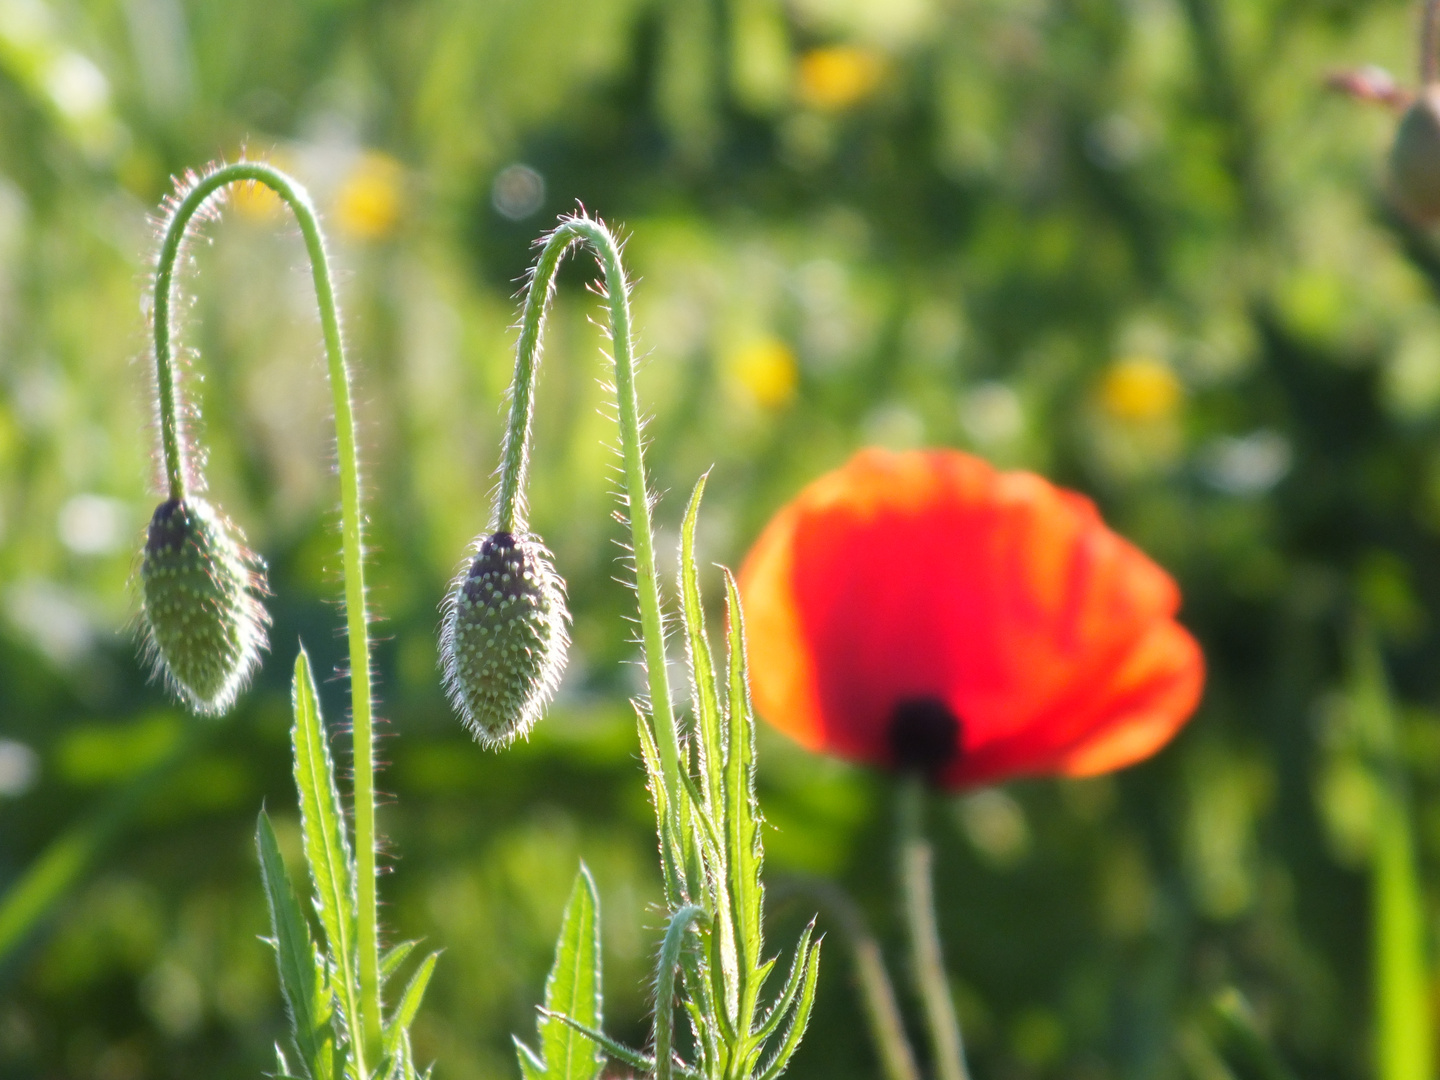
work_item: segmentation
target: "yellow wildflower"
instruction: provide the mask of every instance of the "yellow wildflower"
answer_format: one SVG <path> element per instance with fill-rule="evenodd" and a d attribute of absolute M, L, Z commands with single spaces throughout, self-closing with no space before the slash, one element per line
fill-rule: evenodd
<path fill-rule="evenodd" d="M 878 86 L 885 70 L 882 57 L 873 50 L 851 45 L 836 45 L 809 50 L 799 59 L 797 95 L 802 104 L 821 110 L 838 111 L 852 107 L 872 94 Z"/>
<path fill-rule="evenodd" d="M 776 409 L 790 403 L 798 386 L 798 367 L 795 355 L 786 343 L 774 337 L 765 337 L 753 340 L 736 351 L 730 358 L 728 366 L 733 377 L 757 404 L 767 409 Z"/>
<path fill-rule="evenodd" d="M 1150 356 L 1133 356 L 1120 359 L 1110 365 L 1100 386 L 1100 402 L 1104 410 L 1116 419 L 1133 422 L 1145 422 L 1161 420 L 1173 414 L 1180 404 L 1182 389 L 1180 381 L 1167 364 Z"/>
<path fill-rule="evenodd" d="M 334 213 L 335 221 L 344 232 L 360 240 L 379 240 L 392 232 L 401 215 L 403 171 L 399 162 L 387 155 L 376 153 L 367 153 L 360 156 L 337 192 Z"/>

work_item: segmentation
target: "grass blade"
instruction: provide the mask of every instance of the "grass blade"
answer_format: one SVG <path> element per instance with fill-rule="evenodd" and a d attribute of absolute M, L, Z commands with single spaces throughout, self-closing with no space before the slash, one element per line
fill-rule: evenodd
<path fill-rule="evenodd" d="M 315 891 L 315 902 L 337 976 L 340 1003 L 348 1031 L 358 1031 L 358 982 L 355 969 L 356 909 L 354 895 L 354 870 L 339 792 L 335 781 L 334 766 L 320 712 L 308 656 L 302 646 L 296 658 L 292 685 L 294 773 L 299 796 L 304 850 Z"/>
<path fill-rule="evenodd" d="M 268 816 L 262 811 L 258 818 L 256 842 L 263 882 L 269 907 L 282 991 L 291 1020 L 295 1043 L 306 1072 L 314 1080 L 331 1080 L 335 1076 L 334 1043 L 330 1025 L 330 1001 L 324 987 L 323 969 L 311 938 L 309 925 L 297 901 Z"/>

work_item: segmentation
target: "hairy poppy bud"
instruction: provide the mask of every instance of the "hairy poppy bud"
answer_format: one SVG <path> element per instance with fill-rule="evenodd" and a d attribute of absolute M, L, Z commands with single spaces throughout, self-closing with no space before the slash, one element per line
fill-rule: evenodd
<path fill-rule="evenodd" d="M 259 651 L 265 647 L 266 614 L 255 596 L 264 590 L 253 556 L 244 548 L 233 527 L 201 498 L 169 499 L 157 508 L 149 525 L 141 569 L 144 623 L 157 670 L 163 672 L 189 706 L 199 713 L 219 713 L 227 710 L 258 662 Z"/>
<path fill-rule="evenodd" d="M 1440 85 L 1430 85 L 1423 90 L 1405 113 L 1398 128 L 1390 156 L 1391 186 L 1394 199 L 1399 209 L 1417 224 L 1428 224 L 1440 218 Z"/>
<path fill-rule="evenodd" d="M 471 564 L 457 576 L 446 602 L 441 644 L 441 661 L 450 698 L 479 742 L 498 749 L 528 732 L 555 691 L 565 663 L 568 640 L 564 583 L 552 566 L 550 554 L 534 535 L 498 532 L 483 539 Z"/>

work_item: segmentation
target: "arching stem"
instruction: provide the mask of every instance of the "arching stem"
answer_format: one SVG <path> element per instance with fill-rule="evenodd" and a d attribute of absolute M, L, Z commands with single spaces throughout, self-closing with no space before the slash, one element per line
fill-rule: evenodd
<path fill-rule="evenodd" d="M 934 904 L 933 883 L 933 849 L 924 834 L 924 808 L 926 791 L 919 777 L 903 777 L 899 794 L 899 869 L 904 917 L 910 939 L 913 973 L 924 1008 L 937 1080 L 969 1080 L 959 1022 L 945 969 Z"/>
<path fill-rule="evenodd" d="M 154 341 L 163 455 L 171 499 L 184 498 L 191 475 L 179 426 L 180 398 L 172 350 L 172 306 L 176 265 L 191 219 L 218 191 L 230 184 L 253 181 L 273 191 L 287 204 L 297 221 L 307 249 L 323 333 L 336 427 L 342 516 L 343 561 L 352 704 L 358 936 L 363 1038 L 355 1040 L 363 1062 L 379 1062 L 381 1046 L 376 878 L 376 842 L 371 674 L 364 573 L 361 492 L 350 384 L 328 256 L 315 209 L 303 187 L 280 171 L 260 162 L 238 162 L 208 173 L 186 191 L 167 221 L 156 272 L 154 304 Z"/>
<path fill-rule="evenodd" d="M 566 217 L 549 235 L 534 267 L 522 314 L 508 426 L 502 458 L 495 514 L 496 529 L 512 533 L 525 526 L 523 494 L 534 408 L 533 386 L 540 354 L 542 330 L 559 263 L 572 246 L 582 243 L 593 250 L 605 278 L 614 364 L 617 406 L 643 644 L 650 700 L 665 781 L 671 793 L 680 791 L 680 749 L 669 689 L 647 481 L 644 464 L 638 401 L 636 394 L 629 291 L 617 241 L 602 222 L 583 216 Z"/>

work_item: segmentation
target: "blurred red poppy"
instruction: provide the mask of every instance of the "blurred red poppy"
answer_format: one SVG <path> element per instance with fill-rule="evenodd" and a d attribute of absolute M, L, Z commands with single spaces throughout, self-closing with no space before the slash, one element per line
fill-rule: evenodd
<path fill-rule="evenodd" d="M 870 449 L 810 485 L 769 523 L 741 570 L 754 700 L 760 715 L 810 748 L 903 770 L 920 771 L 940 787 L 955 788 L 1033 774 L 1092 775 L 1144 760 L 1167 742 L 1197 707 L 1203 683 L 1203 658 L 1195 640 L 1173 619 L 1181 598 L 1173 580 L 1143 553 L 1107 528 L 1089 500 L 1026 472 L 999 472 L 977 457 L 954 451 L 896 453 Z"/>

